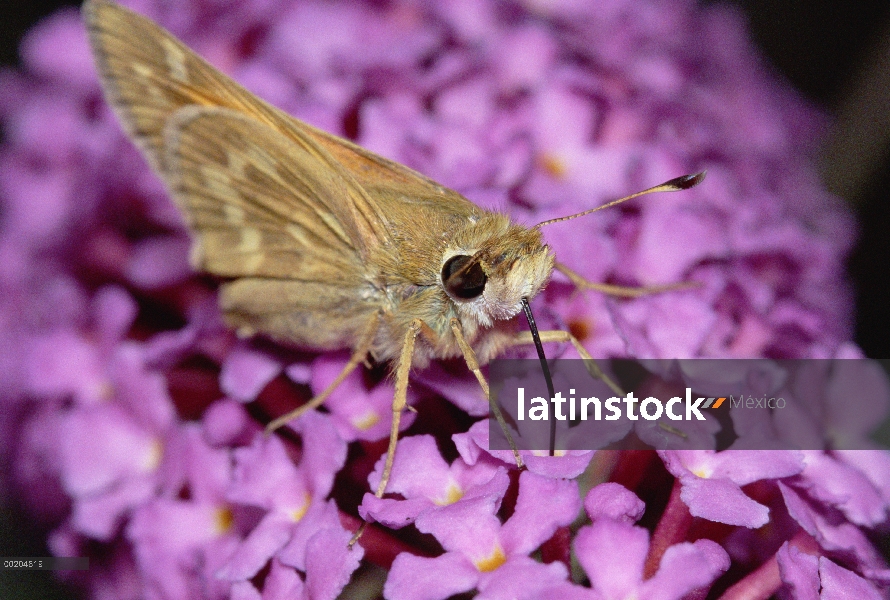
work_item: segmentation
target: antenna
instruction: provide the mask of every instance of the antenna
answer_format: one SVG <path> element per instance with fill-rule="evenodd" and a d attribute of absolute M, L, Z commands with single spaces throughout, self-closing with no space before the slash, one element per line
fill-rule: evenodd
<path fill-rule="evenodd" d="M 647 189 L 621 198 L 595 208 L 584 211 L 573 215 L 546 220 L 534 226 L 533 229 L 539 229 L 544 226 L 581 217 L 594 212 L 614 206 L 637 197 L 652 193 L 661 192 L 670 192 L 690 189 L 703 181 L 707 171 L 703 171 L 698 173 L 675 178 L 656 186 Z"/>

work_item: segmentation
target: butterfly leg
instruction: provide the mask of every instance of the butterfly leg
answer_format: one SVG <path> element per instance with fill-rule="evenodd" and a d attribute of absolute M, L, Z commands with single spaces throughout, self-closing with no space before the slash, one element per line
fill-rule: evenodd
<path fill-rule="evenodd" d="M 402 412 L 407 409 L 407 391 L 416 338 L 423 326 L 423 321 L 415 318 L 410 324 L 404 338 L 395 374 L 395 391 L 392 406 L 393 416 L 388 447 L 383 471 L 375 494 L 379 499 L 383 496 L 391 474 L 398 438 Z M 362 535 L 367 525 L 365 520 L 348 543 L 350 549 Z"/>
<path fill-rule="evenodd" d="M 552 342 L 571 343 L 579 355 L 584 361 L 585 367 L 592 377 L 601 380 L 620 396 L 625 396 L 626 394 L 617 383 L 602 370 L 596 361 L 570 332 L 559 330 L 539 331 L 540 340 L 545 343 Z M 531 332 L 520 332 L 513 339 L 510 345 L 522 345 L 534 343 Z"/>
<path fill-rule="evenodd" d="M 663 292 L 697 288 L 701 285 L 696 282 L 683 282 L 672 284 L 636 287 L 619 286 L 589 281 L 578 273 L 561 263 L 556 263 L 555 269 L 566 275 L 574 286 L 579 289 L 588 289 L 598 291 L 605 294 L 619 297 L 634 298 Z"/>
<path fill-rule="evenodd" d="M 450 325 L 463 355 L 468 368 L 475 376 L 489 402 L 492 413 L 496 418 L 506 437 L 513 453 L 516 464 L 518 468 L 522 469 L 524 464 L 516 446 L 507 424 L 499 407 L 491 398 L 488 383 L 485 378 L 480 369 L 477 358 L 475 353 L 465 339 L 458 319 L 452 317 Z"/>
<path fill-rule="evenodd" d="M 301 406 L 273 420 L 265 428 L 266 433 L 270 434 L 287 423 L 299 417 L 303 414 L 320 406 L 339 385 L 361 364 L 365 361 L 373 341 L 379 322 L 379 315 L 375 314 L 364 330 L 354 351 L 347 363 L 331 384 L 320 393 Z"/>
<path fill-rule="evenodd" d="M 382 475 L 375 494 L 378 498 L 383 496 L 390 477 L 398 438 L 400 421 L 402 413 L 407 408 L 407 391 L 410 371 L 416 338 L 422 327 L 423 323 L 420 319 L 413 319 L 409 327 L 404 339 L 396 371 L 395 382 L 395 392 L 392 407 L 393 417 L 387 454 Z"/>

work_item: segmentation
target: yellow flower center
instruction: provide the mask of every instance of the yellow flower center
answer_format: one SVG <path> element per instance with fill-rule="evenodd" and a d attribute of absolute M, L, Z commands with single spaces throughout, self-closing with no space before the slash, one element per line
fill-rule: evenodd
<path fill-rule="evenodd" d="M 352 420 L 352 424 L 359 430 L 368 430 L 380 421 L 380 416 L 374 412 L 369 412 L 358 418 Z"/>
<path fill-rule="evenodd" d="M 712 470 L 710 468 L 703 466 L 694 469 L 690 469 L 692 473 L 701 478 L 705 479 L 709 478 L 712 474 Z"/>
<path fill-rule="evenodd" d="M 290 514 L 294 522 L 299 522 L 305 515 L 308 510 L 310 504 L 311 498 L 310 494 L 307 491 L 304 495 L 304 500 L 303 504 L 299 507 L 291 511 Z"/>
<path fill-rule="evenodd" d="M 142 467 L 145 472 L 150 472 L 156 470 L 160 464 L 164 454 L 164 445 L 160 438 L 156 438 L 152 441 L 148 450 L 145 455 L 143 462 Z"/>
<path fill-rule="evenodd" d="M 451 482 L 446 492 L 446 495 L 444 499 L 438 499 L 434 500 L 435 504 L 442 506 L 449 505 L 456 502 L 462 498 L 464 494 L 463 490 L 453 482 Z"/>
<path fill-rule="evenodd" d="M 230 531 L 234 522 L 234 515 L 232 511 L 229 507 L 221 507 L 216 510 L 215 519 L 215 528 L 218 534 L 222 535 Z"/>
<path fill-rule="evenodd" d="M 560 179 L 564 177 L 568 170 L 567 166 L 561 158 L 552 154 L 545 153 L 539 157 L 538 162 L 541 168 L 551 176 L 556 179 Z"/>
<path fill-rule="evenodd" d="M 474 562 L 475 565 L 480 572 L 490 572 L 495 570 L 504 564 L 507 559 L 499 545 L 497 545 L 492 554 L 488 557 Z"/>

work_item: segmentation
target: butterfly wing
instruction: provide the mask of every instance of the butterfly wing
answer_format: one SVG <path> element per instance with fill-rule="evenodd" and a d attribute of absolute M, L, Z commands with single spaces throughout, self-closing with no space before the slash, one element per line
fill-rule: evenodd
<path fill-rule="evenodd" d="M 167 162 L 165 132 L 172 117 L 186 107 L 210 107 L 231 109 L 289 138 L 302 149 L 302 158 L 312 157 L 303 167 L 330 170 L 341 177 L 340 187 L 344 193 L 336 197 L 319 199 L 363 258 L 367 258 L 374 248 L 391 242 L 386 216 L 379 206 L 336 159 L 307 133 L 308 126 L 258 98 L 210 65 L 165 30 L 141 15 L 105 0 L 87 0 L 83 9 L 94 53 L 105 91 L 127 132 L 143 151 L 152 167 L 168 181 L 175 176 L 172 165 Z"/>

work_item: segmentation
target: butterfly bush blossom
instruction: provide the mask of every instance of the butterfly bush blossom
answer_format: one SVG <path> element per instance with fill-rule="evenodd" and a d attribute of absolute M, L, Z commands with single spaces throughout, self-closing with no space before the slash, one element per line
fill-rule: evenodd
<path fill-rule="evenodd" d="M 528 471 L 518 472 L 509 453 L 487 450 L 487 404 L 461 361 L 438 361 L 412 378 L 409 400 L 419 411 L 406 414 L 388 495 L 379 500 L 367 492 L 380 482 L 393 387 L 383 366 L 350 375 L 324 406 L 268 438 L 262 425 L 327 387 L 349 354 L 296 351 L 262 339 L 238 340 L 222 325 L 211 282 L 188 269 L 188 238 L 179 213 L 103 102 L 79 14 L 64 10 L 36 26 L 21 43 L 22 69 L 0 72 L 0 111 L 5 135 L 0 157 L 0 434 L 3 496 L 47 531 L 51 553 L 90 557 L 90 570 L 59 574 L 96 598 L 333 598 L 337 596 L 435 599 L 475 590 L 480 598 L 668 599 L 714 597 L 878 598 L 885 596 L 890 572 L 870 539 L 888 520 L 890 461 L 883 452 L 695 451 L 570 452 L 556 457 L 527 454 Z M 831 358 L 861 356 L 851 339 L 851 297 L 842 269 L 855 230 L 848 211 L 821 188 L 809 160 L 824 119 L 765 69 L 735 11 L 685 0 L 388 2 L 208 2 L 133 0 L 129 5 L 169 28 L 199 53 L 262 97 L 318 127 L 351 138 L 528 225 L 579 211 L 685 173 L 708 169 L 707 183 L 687 192 L 646 199 L 543 230 L 559 260 L 589 280 L 633 286 L 696 281 L 697 287 L 629 300 L 574 289 L 559 272 L 533 303 L 542 327 L 569 329 L 594 356 Z M 844 436 L 864 434 L 853 418 L 835 425 Z M 363 517 L 372 523 L 357 546 L 347 544 Z"/>

